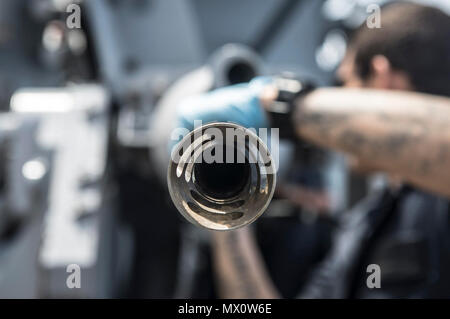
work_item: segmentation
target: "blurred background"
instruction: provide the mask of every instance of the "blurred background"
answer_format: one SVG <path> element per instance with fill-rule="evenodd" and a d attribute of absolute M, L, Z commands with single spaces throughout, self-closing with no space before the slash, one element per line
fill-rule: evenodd
<path fill-rule="evenodd" d="M 162 298 L 217 297 L 208 239 L 205 231 L 188 224 L 175 209 L 168 194 L 165 179 L 167 166 L 159 164 L 165 150 L 162 135 L 167 123 L 163 119 L 181 97 L 234 83 L 245 82 L 258 75 L 292 72 L 323 86 L 335 84 L 334 72 L 345 53 L 348 34 L 368 18 L 368 4 L 382 4 L 390 1 L 324 0 L 233 0 L 221 1 L 199 0 L 0 0 L 0 298 Z M 293 297 L 301 288 L 311 270 L 326 255 L 337 216 L 370 191 L 384 183 L 383 176 L 362 177 L 350 173 L 342 157 L 311 146 L 282 141 L 280 148 L 280 167 L 278 189 L 269 209 L 255 224 L 257 240 L 274 282 L 285 297 Z M 81 288 L 69 289 L 66 283 L 70 263 L 81 267 Z M 420 1 L 450 12 L 450 4 L 447 0 Z M 79 8 L 81 25 L 67 23 L 76 17 Z"/>

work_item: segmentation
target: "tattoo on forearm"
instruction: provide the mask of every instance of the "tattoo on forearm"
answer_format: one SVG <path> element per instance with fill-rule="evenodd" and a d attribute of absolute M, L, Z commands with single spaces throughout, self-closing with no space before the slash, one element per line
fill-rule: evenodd
<path fill-rule="evenodd" d="M 244 255 L 241 249 L 237 233 L 232 231 L 224 238 L 225 242 L 224 243 L 228 250 L 230 259 L 229 261 L 236 277 L 238 282 L 230 282 L 229 278 L 223 278 L 223 275 L 218 274 L 222 276 L 222 284 L 226 286 L 226 290 L 232 295 L 239 295 L 243 294 L 247 298 L 254 298 L 257 294 L 257 289 L 256 284 L 252 282 L 251 278 L 252 278 L 250 269 L 249 269 L 247 261 L 247 256 Z M 231 291 L 234 289 L 239 291 Z"/>
<path fill-rule="evenodd" d="M 438 149 L 433 143 L 438 137 L 450 135 L 450 111 L 443 112 L 443 106 L 448 107 L 448 103 L 430 105 L 429 98 L 424 98 L 420 103 L 415 96 L 413 112 L 391 112 L 387 111 L 381 112 L 371 110 L 364 112 L 353 111 L 335 112 L 331 107 L 325 110 L 310 110 L 306 112 L 298 111 L 295 120 L 299 128 L 317 142 L 322 142 L 325 146 L 334 147 L 355 155 L 360 158 L 376 163 L 389 161 L 399 163 L 410 171 L 422 176 L 429 174 L 431 170 L 444 165 L 448 165 L 450 161 L 450 143 L 440 143 Z M 364 124 L 368 124 L 371 128 L 364 129 Z M 423 152 L 418 156 L 418 151 Z"/>
<path fill-rule="evenodd" d="M 255 296 L 255 288 L 252 284 L 250 280 L 251 276 L 248 266 L 245 261 L 245 256 L 243 256 L 242 252 L 239 248 L 239 244 L 237 234 L 233 231 L 228 238 L 230 247 L 236 247 L 236 249 L 231 249 L 231 263 L 235 266 L 236 272 L 240 281 L 242 285 L 242 289 L 245 291 L 247 296 Z"/>

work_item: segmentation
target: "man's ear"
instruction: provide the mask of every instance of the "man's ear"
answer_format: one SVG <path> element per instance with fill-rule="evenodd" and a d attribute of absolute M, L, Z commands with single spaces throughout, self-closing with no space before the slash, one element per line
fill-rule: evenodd
<path fill-rule="evenodd" d="M 381 89 L 393 89 L 392 85 L 392 81 L 393 73 L 390 62 L 385 56 L 381 55 L 376 55 L 371 59 L 370 66 L 371 71 L 369 79 L 369 85 L 374 88 Z"/>
<path fill-rule="evenodd" d="M 369 86 L 374 88 L 381 89 L 406 90 L 411 90 L 412 86 L 408 75 L 404 72 L 393 69 L 389 60 L 385 56 L 381 55 L 375 55 L 371 61 L 371 74 L 368 82 Z"/>

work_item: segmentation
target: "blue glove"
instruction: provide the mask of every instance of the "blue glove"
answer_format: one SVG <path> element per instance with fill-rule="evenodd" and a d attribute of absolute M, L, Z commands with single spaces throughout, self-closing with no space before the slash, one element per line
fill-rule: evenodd
<path fill-rule="evenodd" d="M 267 128 L 269 124 L 266 114 L 259 101 L 259 96 L 264 86 L 270 82 L 272 78 L 266 77 L 258 77 L 248 83 L 239 84 L 219 89 L 200 95 L 187 98 L 177 107 L 177 128 L 184 128 L 191 132 L 194 128 L 194 121 L 202 121 L 202 125 L 212 122 L 232 122 L 248 128 L 254 128 L 257 132 L 259 128 Z M 175 145 L 178 141 L 170 141 L 169 150 Z"/>

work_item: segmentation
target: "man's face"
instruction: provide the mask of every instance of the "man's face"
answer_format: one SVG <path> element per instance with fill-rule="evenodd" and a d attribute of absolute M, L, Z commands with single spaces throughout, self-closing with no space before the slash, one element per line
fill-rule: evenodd
<path fill-rule="evenodd" d="M 341 64 L 337 71 L 336 75 L 338 79 L 344 87 L 364 87 L 364 83 L 360 77 L 357 74 L 356 69 L 355 71 L 354 55 L 352 52 L 348 52 L 341 63 Z"/>

